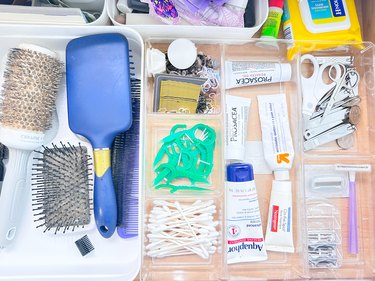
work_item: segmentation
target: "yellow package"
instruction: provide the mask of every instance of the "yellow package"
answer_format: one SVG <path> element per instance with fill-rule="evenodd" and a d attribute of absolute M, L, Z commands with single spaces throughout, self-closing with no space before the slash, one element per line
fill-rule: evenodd
<path fill-rule="evenodd" d="M 161 81 L 160 90 L 159 112 L 165 112 L 188 113 L 196 113 L 201 87 L 200 85 L 193 84 L 184 82 L 180 82 L 169 80 Z"/>
<path fill-rule="evenodd" d="M 344 44 L 345 41 L 353 41 L 358 42 L 358 47 L 362 48 L 361 41 L 362 43 L 361 31 L 354 0 L 286 0 L 285 2 L 283 19 L 284 23 L 283 28 L 285 38 L 295 40 L 288 50 L 288 59 L 292 59 L 297 52 L 303 53 L 321 49 L 332 48 Z M 300 40 L 309 40 L 307 41 L 298 41 Z"/>

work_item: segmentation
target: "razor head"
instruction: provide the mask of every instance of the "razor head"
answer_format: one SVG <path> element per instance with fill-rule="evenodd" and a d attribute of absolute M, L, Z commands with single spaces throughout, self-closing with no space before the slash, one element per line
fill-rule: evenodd
<path fill-rule="evenodd" d="M 128 42 L 125 36 L 115 33 L 110 33 L 106 34 L 98 34 L 81 37 L 74 39 L 68 43 L 66 50 L 66 71 L 68 104 L 69 126 L 72 131 L 85 137 L 90 140 L 94 148 L 108 148 L 117 134 L 128 129 L 131 125 L 132 121 L 132 113 L 130 87 L 129 51 Z"/>

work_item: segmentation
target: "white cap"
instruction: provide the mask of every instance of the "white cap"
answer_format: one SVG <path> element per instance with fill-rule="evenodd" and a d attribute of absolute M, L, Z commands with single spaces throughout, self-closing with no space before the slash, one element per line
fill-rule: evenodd
<path fill-rule="evenodd" d="M 192 66 L 196 60 L 197 56 L 197 50 L 194 43 L 187 39 L 182 38 L 174 40 L 170 45 L 169 45 L 167 53 L 168 55 L 168 59 L 172 65 L 178 69 L 186 69 Z"/>
<path fill-rule="evenodd" d="M 245 148 L 243 147 L 233 147 L 233 146 L 229 148 L 226 148 L 226 160 L 236 160 L 243 161 L 245 156 Z M 238 144 L 239 146 L 241 145 L 239 144 Z"/>
<path fill-rule="evenodd" d="M 147 49 L 147 69 L 149 76 L 154 75 L 158 73 L 162 73 L 166 71 L 166 58 L 164 53 L 157 49 L 153 48 L 149 49 Z"/>
<path fill-rule="evenodd" d="M 281 74 L 280 78 L 280 82 L 289 81 L 291 80 L 292 71 L 291 66 L 291 64 L 287 63 L 281 63 L 280 66 Z"/>
<path fill-rule="evenodd" d="M 289 174 L 289 170 L 275 170 L 274 173 L 275 179 L 278 181 L 289 180 L 290 176 Z"/>

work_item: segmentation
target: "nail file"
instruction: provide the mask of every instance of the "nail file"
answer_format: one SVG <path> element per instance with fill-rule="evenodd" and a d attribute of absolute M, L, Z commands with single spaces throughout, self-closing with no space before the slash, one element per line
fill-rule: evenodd
<path fill-rule="evenodd" d="M 116 135 L 129 129 L 132 123 L 132 107 L 130 89 L 129 49 L 126 37 L 116 33 L 107 34 L 98 34 L 81 37 L 71 40 L 68 44 L 66 50 L 66 69 L 68 104 L 69 126 L 72 131 L 85 137 L 90 141 L 94 149 L 95 182 L 94 187 L 94 211 L 95 219 L 98 230 L 103 237 L 110 238 L 116 229 L 117 213 L 117 206 L 112 177 L 110 154 L 110 147 Z"/>

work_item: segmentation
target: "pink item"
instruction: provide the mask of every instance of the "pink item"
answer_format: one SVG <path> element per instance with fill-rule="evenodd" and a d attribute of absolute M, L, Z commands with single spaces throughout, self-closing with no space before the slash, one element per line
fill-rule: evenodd
<path fill-rule="evenodd" d="M 284 5 L 284 0 L 269 0 L 269 7 L 277 7 L 281 9 L 283 9 Z"/>

